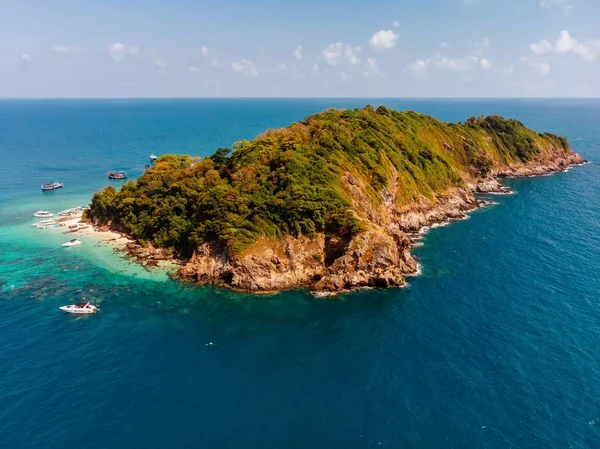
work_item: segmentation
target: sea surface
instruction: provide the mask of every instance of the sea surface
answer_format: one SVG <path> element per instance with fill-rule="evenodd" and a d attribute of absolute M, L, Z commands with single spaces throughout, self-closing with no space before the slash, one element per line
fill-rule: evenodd
<path fill-rule="evenodd" d="M 224 100 L 156 100 L 0 101 L 0 448 L 7 448 L 502 448 L 600 448 L 600 167 L 600 100 L 571 100 L 230 99 Z M 422 275 L 410 279 L 407 289 L 354 293 L 335 299 L 316 299 L 303 289 L 270 296 L 251 296 L 208 287 L 195 288 L 170 281 L 164 272 L 149 272 L 124 260 L 109 246 L 88 236 L 78 248 L 60 247 L 68 238 L 58 229 L 39 230 L 31 227 L 36 209 L 59 210 L 88 203 L 94 191 L 108 184 L 106 170 L 123 169 L 133 178 L 141 174 L 150 154 L 181 153 L 203 156 L 243 138 L 252 138 L 268 128 L 281 127 L 329 107 L 359 107 L 368 103 L 423 112 L 447 121 L 462 121 L 473 115 L 498 114 L 516 118 L 534 129 L 566 135 L 574 149 L 593 162 L 553 176 L 508 180 L 516 194 L 492 197 L 497 204 L 473 213 L 469 219 L 431 230 L 415 253 L 422 266 Z M 101 311 L 93 317 L 72 317 L 57 309 L 84 297 L 101 305 Z M 56 180 L 66 183 L 63 190 L 41 193 L 40 184 Z"/>

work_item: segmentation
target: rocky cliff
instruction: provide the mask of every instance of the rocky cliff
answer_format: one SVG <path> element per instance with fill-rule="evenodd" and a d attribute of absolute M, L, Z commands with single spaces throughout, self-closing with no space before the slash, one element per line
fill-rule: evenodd
<path fill-rule="evenodd" d="M 422 227 L 460 218 L 481 204 L 475 197 L 476 192 L 506 192 L 498 177 L 541 175 L 561 170 L 584 161 L 570 149 L 566 139 L 547 133 L 537 134 L 516 121 L 493 116 L 474 118 L 462 124 L 446 124 L 424 115 L 369 108 L 350 111 L 326 111 L 282 130 L 271 130 L 253 141 L 236 144 L 233 153 L 221 148 L 210 158 L 197 162 L 185 157 L 165 157 L 136 182 L 126 185 L 121 192 L 108 189 L 95 195 L 88 216 L 99 225 L 119 226 L 143 245 L 171 248 L 183 261 L 176 277 L 202 284 L 211 283 L 249 292 L 271 292 L 303 286 L 316 292 L 333 293 L 365 287 L 399 287 L 405 284 L 405 276 L 418 270 L 409 250 Z"/>

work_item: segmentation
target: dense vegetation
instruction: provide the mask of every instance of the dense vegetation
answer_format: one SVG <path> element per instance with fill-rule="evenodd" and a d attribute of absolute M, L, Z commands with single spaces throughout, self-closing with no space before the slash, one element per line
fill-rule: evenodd
<path fill-rule="evenodd" d="M 260 236 L 274 237 L 286 234 L 311 236 L 319 232 L 348 237 L 360 231 L 363 225 L 361 211 L 353 210 L 351 194 L 343 177 L 357 183 L 373 204 L 381 204 L 382 192 L 397 171 L 397 206 L 403 206 L 424 197 L 431 198 L 450 187 L 463 185 L 466 180 L 487 175 L 494 166 L 530 160 L 545 148 L 569 146 L 564 139 L 550 134 L 537 134 L 516 121 L 494 116 L 473 118 L 462 124 L 448 124 L 414 112 L 399 112 L 383 107 L 376 109 L 368 106 L 362 109 L 348 110 L 328 110 L 282 129 L 268 131 L 254 140 L 235 143 L 232 151 L 221 147 L 210 157 L 200 160 L 186 156 L 164 155 L 135 182 L 127 182 L 119 192 L 112 185 L 94 195 L 88 217 L 94 221 L 123 227 L 130 235 L 142 242 L 153 242 L 160 246 L 173 248 L 185 254 L 204 242 L 214 241 L 226 245 L 232 251 L 241 251 Z"/>

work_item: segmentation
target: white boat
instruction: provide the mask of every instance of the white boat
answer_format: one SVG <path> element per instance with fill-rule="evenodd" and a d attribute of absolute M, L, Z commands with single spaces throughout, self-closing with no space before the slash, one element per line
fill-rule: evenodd
<path fill-rule="evenodd" d="M 67 305 L 59 307 L 59 309 L 65 312 L 75 314 L 81 314 L 85 315 L 94 314 L 98 312 L 99 308 L 93 305 L 88 302 L 84 303 L 80 303 L 71 305 Z"/>
<path fill-rule="evenodd" d="M 60 214 L 58 215 L 63 216 L 68 216 L 74 214 L 78 212 L 78 210 L 77 208 L 73 208 L 71 209 L 64 210 L 58 213 Z"/>
<path fill-rule="evenodd" d="M 54 216 L 54 214 L 49 211 L 43 211 L 41 210 L 34 213 L 34 217 L 39 218 L 50 218 Z"/>
<path fill-rule="evenodd" d="M 82 242 L 77 239 L 73 239 L 61 245 L 64 247 L 70 247 L 80 245 L 81 243 Z"/>
<path fill-rule="evenodd" d="M 52 219 L 47 219 L 49 220 L 43 220 L 32 224 L 33 227 L 45 226 L 57 224 L 57 222 L 56 221 Z"/>
<path fill-rule="evenodd" d="M 42 191 L 49 191 L 58 189 L 64 187 L 64 183 L 60 182 L 52 182 L 50 183 L 46 183 L 41 186 Z"/>
<path fill-rule="evenodd" d="M 60 226 L 56 221 L 52 220 L 44 220 L 44 221 L 37 223 L 34 226 L 38 229 L 45 229 L 49 227 L 60 227 Z"/>

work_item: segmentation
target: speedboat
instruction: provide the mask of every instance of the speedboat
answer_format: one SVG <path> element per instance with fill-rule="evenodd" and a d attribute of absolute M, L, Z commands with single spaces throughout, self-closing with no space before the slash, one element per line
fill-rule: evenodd
<path fill-rule="evenodd" d="M 71 239 L 70 241 L 62 244 L 63 247 L 70 247 L 80 245 L 81 243 L 82 242 L 77 239 Z"/>
<path fill-rule="evenodd" d="M 41 210 L 34 213 L 34 217 L 39 218 L 50 218 L 54 216 L 54 214 L 49 211 L 41 211 Z"/>
<path fill-rule="evenodd" d="M 93 314 L 97 313 L 99 309 L 97 306 L 93 305 L 88 302 L 83 303 L 79 303 L 71 305 L 67 305 L 59 307 L 59 309 L 65 312 L 75 314 L 81 314 L 86 315 Z"/>
<path fill-rule="evenodd" d="M 53 190 L 64 187 L 64 183 L 60 182 L 54 182 L 50 183 L 46 183 L 41 186 L 42 191 L 48 191 Z"/>

